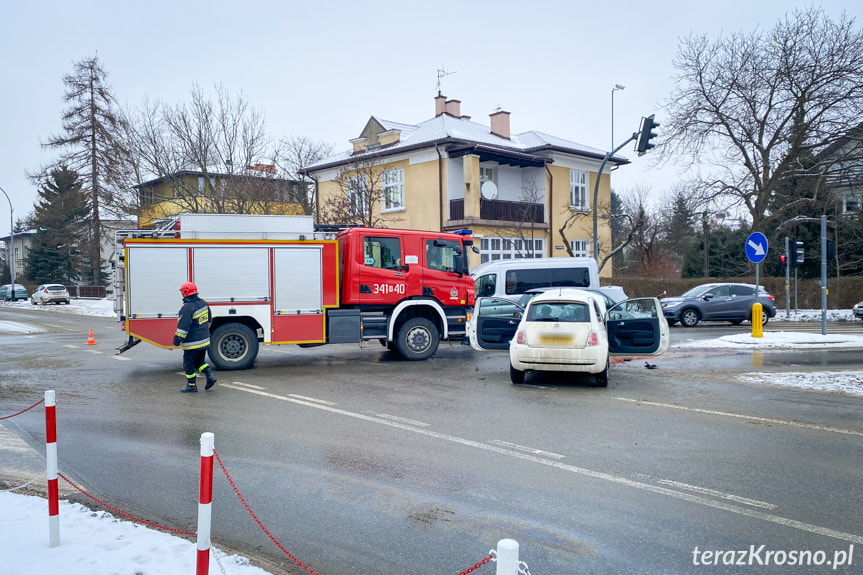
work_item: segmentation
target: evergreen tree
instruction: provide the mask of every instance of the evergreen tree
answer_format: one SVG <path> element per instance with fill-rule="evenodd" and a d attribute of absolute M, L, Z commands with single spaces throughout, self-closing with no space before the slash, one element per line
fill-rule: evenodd
<path fill-rule="evenodd" d="M 51 171 L 50 176 L 38 190 L 39 198 L 29 224 L 36 231 L 25 262 L 25 275 L 35 283 L 51 282 L 73 285 L 80 281 L 82 266 L 87 262 L 80 249 L 81 241 L 86 242 L 88 218 L 91 212 L 88 196 L 82 189 L 82 183 L 78 174 L 63 165 Z"/>
<path fill-rule="evenodd" d="M 101 266 L 101 216 L 103 211 L 109 211 L 115 202 L 115 196 L 121 195 L 123 177 L 118 171 L 121 167 L 127 165 L 128 153 L 119 136 L 124 132 L 122 116 L 114 111 L 116 103 L 106 83 L 106 76 L 97 57 L 81 60 L 75 64 L 74 73 L 63 78 L 66 88 L 64 99 L 68 106 L 63 116 L 63 133 L 50 139 L 42 147 L 63 149 L 59 163 L 80 174 L 82 181 L 82 189 L 87 192 L 91 209 L 88 224 L 86 247 L 82 244 L 81 248 L 86 251 L 86 260 L 89 264 L 88 273 L 94 285 L 103 285 L 104 281 Z"/>
<path fill-rule="evenodd" d="M 744 277 L 751 274 L 749 262 L 745 255 L 745 242 L 752 230 L 747 225 L 735 230 L 723 227 L 708 230 L 708 253 L 709 277 L 714 278 Z M 682 277 L 704 277 L 704 230 L 696 234 L 696 243 L 684 261 L 682 273 Z"/>

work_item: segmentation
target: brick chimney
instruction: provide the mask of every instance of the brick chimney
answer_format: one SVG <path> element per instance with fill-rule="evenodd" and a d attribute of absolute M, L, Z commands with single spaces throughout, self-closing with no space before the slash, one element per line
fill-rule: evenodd
<path fill-rule="evenodd" d="M 510 113 L 505 111 L 498 111 L 490 114 L 491 133 L 503 138 L 510 139 Z"/>
<path fill-rule="evenodd" d="M 453 117 L 458 118 L 461 116 L 460 107 L 460 100 L 456 100 L 447 100 L 445 106 L 446 107 L 445 112 Z"/>
<path fill-rule="evenodd" d="M 445 104 L 447 98 L 439 93 L 435 98 L 435 117 L 442 115 L 446 111 Z"/>

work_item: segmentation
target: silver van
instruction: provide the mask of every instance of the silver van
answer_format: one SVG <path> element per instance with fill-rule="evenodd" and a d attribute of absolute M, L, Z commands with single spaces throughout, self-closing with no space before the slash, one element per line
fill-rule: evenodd
<path fill-rule="evenodd" d="M 471 277 L 475 280 L 475 297 L 497 297 L 515 301 L 528 290 L 549 287 L 562 287 L 598 289 L 600 285 L 597 264 L 593 258 L 577 257 L 561 257 L 555 258 L 520 259 L 495 260 L 481 265 L 471 271 Z"/>

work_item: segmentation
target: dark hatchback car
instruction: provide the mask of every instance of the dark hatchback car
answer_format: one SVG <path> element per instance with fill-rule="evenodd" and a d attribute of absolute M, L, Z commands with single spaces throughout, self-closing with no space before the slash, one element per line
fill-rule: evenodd
<path fill-rule="evenodd" d="M 694 327 L 701 321 L 727 321 L 735 325 L 751 320 L 752 306 L 755 302 L 755 288 L 754 284 L 729 283 L 712 283 L 696 286 L 678 297 L 670 297 L 661 299 L 664 314 L 670 326 L 679 322 L 686 327 Z M 762 305 L 762 325 L 767 323 L 776 313 L 774 297 L 760 287 L 758 300 Z"/>

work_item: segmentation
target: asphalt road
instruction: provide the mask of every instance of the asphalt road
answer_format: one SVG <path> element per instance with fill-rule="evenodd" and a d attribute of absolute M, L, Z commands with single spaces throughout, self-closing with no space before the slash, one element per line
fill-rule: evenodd
<path fill-rule="evenodd" d="M 534 377 L 521 386 L 510 385 L 505 355 L 475 352 L 466 346 L 443 346 L 433 360 L 413 363 L 398 360 L 376 343 L 363 349 L 348 345 L 302 349 L 292 346 L 265 348 L 253 370 L 218 373 L 219 383 L 211 392 L 182 395 L 181 354 L 142 344 L 118 357 L 112 352 L 123 340 L 114 320 L 0 309 L 0 333 L 5 320 L 34 326 L 38 333 L 0 335 L 0 417 L 38 402 L 47 388 L 57 392 L 59 470 L 111 505 L 160 524 L 191 531 L 196 528 L 199 439 L 202 432 L 215 433 L 216 450 L 238 488 L 263 523 L 288 550 L 321 575 L 458 574 L 478 561 L 502 538 L 515 539 L 532 574 L 694 573 L 720 558 L 710 573 L 788 573 L 789 553 L 826 564 L 795 567 L 794 572 L 858 572 L 863 560 L 863 470 L 863 398 L 743 384 L 734 379 L 735 372 L 754 369 L 747 353 L 689 350 L 653 360 L 661 368 L 647 371 L 638 359 L 613 366 L 608 389 L 591 388 L 589 378 Z M 213 516 L 213 544 L 265 559 L 272 572 L 300 573 L 258 528 L 217 467 Z M 44 420 L 39 409 L 2 422 L 37 451 L 44 452 Z M 672 328 L 673 340 L 704 334 L 734 331 L 722 325 L 688 330 Z M 730 552 L 753 565 L 723 565 L 731 556 L 704 555 L 704 550 Z M 833 569 L 833 561 L 846 559 L 850 544 L 858 547 L 851 566 Z M 843 360 L 843 368 L 858 369 L 845 351 L 821 356 Z M 88 328 L 93 328 L 98 345 L 86 346 Z"/>

